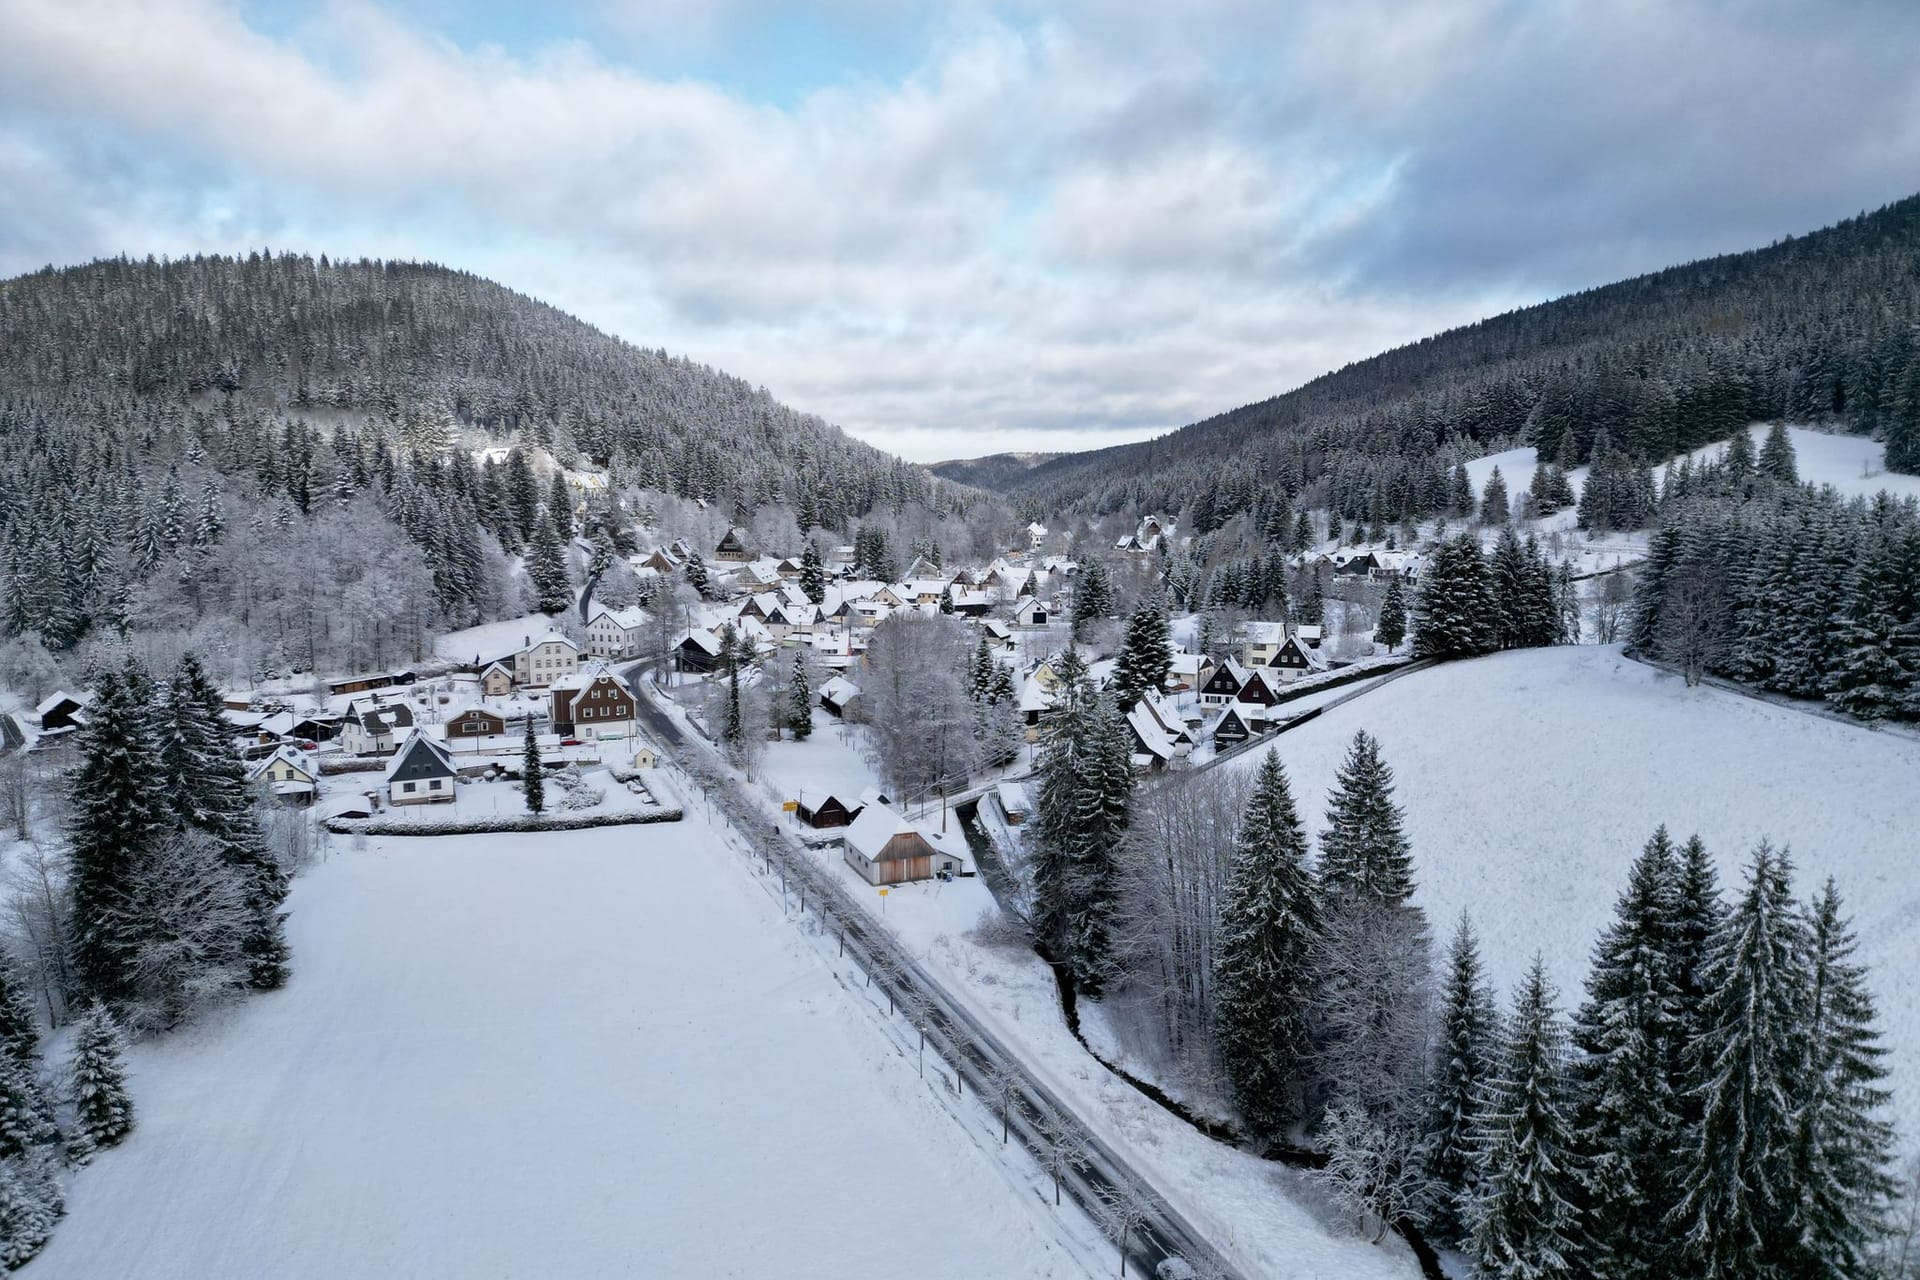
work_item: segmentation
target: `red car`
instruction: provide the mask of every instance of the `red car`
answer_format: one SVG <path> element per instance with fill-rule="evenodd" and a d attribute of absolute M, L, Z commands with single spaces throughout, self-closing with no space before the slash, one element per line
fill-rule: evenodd
<path fill-rule="evenodd" d="M 559 746 L 564 747 L 573 747 L 583 745 L 581 740 L 574 738 L 560 740 Z"/>

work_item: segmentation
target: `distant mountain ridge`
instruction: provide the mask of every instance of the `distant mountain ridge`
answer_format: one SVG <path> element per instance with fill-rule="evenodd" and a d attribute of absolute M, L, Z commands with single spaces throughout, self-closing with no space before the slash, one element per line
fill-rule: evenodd
<path fill-rule="evenodd" d="M 968 459 L 949 460 L 930 464 L 927 469 L 943 479 L 991 490 L 1004 488 L 1026 472 L 1066 455 L 1056 452 L 1011 452 Z"/>
<path fill-rule="evenodd" d="M 1543 457 L 1571 467 L 1588 461 L 1597 441 L 1649 462 L 1725 437 L 1747 422 L 1775 418 L 1832 423 L 1886 439 L 1890 468 L 1920 472 L 1920 195 L 1765 248 L 1709 258 L 1569 295 L 1442 333 L 1320 376 L 1294 390 L 1187 426 L 1150 441 L 1061 456 L 1028 468 L 977 466 L 975 479 L 1053 509 L 1200 509 L 1202 527 L 1263 506 L 1274 488 L 1352 519 L 1394 520 L 1444 507 L 1431 464 L 1510 445 L 1535 444 Z M 969 463 L 951 463 L 943 474 L 965 474 Z"/>

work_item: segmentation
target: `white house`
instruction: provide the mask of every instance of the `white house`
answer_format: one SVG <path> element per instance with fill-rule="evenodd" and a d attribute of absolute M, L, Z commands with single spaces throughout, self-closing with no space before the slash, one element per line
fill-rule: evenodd
<path fill-rule="evenodd" d="M 278 797 L 296 803 L 310 803 L 316 793 L 318 772 L 307 756 L 291 747 L 283 746 L 270 755 L 254 764 L 249 772 L 249 781 L 265 785 Z"/>
<path fill-rule="evenodd" d="M 1040 547 L 1050 532 L 1046 526 L 1036 521 L 1030 523 L 1026 531 L 1030 540 L 1030 547 L 1036 549 Z"/>
<path fill-rule="evenodd" d="M 916 825 L 886 804 L 876 801 L 868 803 L 847 827 L 844 842 L 844 860 L 871 884 L 884 885 L 931 878 L 939 873 L 964 874 L 964 863 L 958 856 L 938 851 Z"/>
<path fill-rule="evenodd" d="M 1051 615 L 1045 603 L 1031 596 L 1022 596 L 1014 605 L 1014 621 L 1017 626 L 1035 628 L 1047 626 Z"/>
<path fill-rule="evenodd" d="M 521 686 L 547 687 L 557 680 L 573 675 L 578 669 L 580 648 L 574 641 L 556 631 L 551 631 L 537 641 L 530 640 L 512 656 L 515 682 Z"/>
<path fill-rule="evenodd" d="M 413 728 L 415 723 L 411 707 L 400 699 L 384 699 L 376 695 L 351 702 L 341 723 L 339 741 L 346 752 L 356 755 L 383 755 L 391 753 Z"/>
<path fill-rule="evenodd" d="M 640 657 L 649 615 L 637 605 L 617 610 L 601 605 L 587 626 L 587 652 L 592 657 L 620 659 Z"/>

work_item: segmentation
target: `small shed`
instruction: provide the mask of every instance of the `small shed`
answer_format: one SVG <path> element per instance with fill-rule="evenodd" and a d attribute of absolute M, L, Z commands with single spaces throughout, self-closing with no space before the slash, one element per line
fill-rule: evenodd
<path fill-rule="evenodd" d="M 828 791 L 817 791 L 802 788 L 799 792 L 796 803 L 796 815 L 800 821 L 816 829 L 840 828 L 850 825 L 864 809 L 863 802 Z"/>
<path fill-rule="evenodd" d="M 836 716 L 844 717 L 860 694 L 859 686 L 842 676 L 836 676 L 825 682 L 821 687 L 818 698 L 821 707 Z"/>
<path fill-rule="evenodd" d="M 636 769 L 652 769 L 658 766 L 659 760 L 658 754 L 651 747 L 643 745 L 636 749 L 632 758 L 632 767 Z"/>
<path fill-rule="evenodd" d="M 1017 782 L 1002 782 L 995 786 L 995 800 L 1006 822 L 1010 825 L 1018 825 L 1025 822 L 1031 811 L 1031 803 L 1026 786 Z"/>

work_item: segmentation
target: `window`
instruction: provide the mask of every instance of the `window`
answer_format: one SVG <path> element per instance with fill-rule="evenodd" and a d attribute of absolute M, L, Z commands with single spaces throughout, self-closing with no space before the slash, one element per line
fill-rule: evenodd
<path fill-rule="evenodd" d="M 402 791 L 409 794 L 415 792 L 416 788 L 416 784 L 412 782 L 406 782 L 402 784 Z"/>
<path fill-rule="evenodd" d="M 438 779 L 434 779 L 429 782 L 429 790 L 439 790 L 442 784 L 442 780 Z"/>

